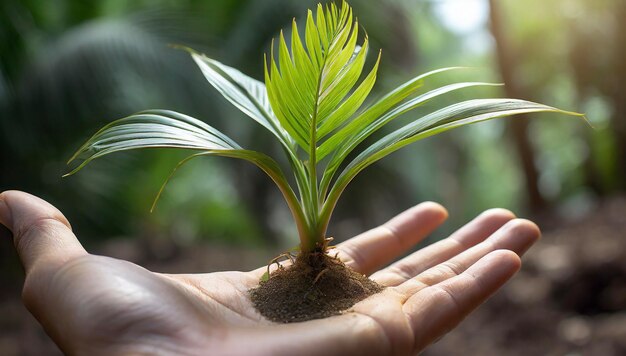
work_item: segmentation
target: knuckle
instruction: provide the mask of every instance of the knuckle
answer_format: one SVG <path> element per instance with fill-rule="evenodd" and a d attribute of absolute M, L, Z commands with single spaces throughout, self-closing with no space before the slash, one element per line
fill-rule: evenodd
<path fill-rule="evenodd" d="M 447 272 L 446 268 L 440 265 L 431 268 L 420 275 L 420 280 L 427 284 L 432 286 L 444 279 Z"/>
<path fill-rule="evenodd" d="M 23 303 L 28 309 L 32 311 L 36 306 L 38 302 L 42 299 L 42 282 L 41 273 L 36 271 L 32 271 L 26 275 L 23 286 L 21 294 L 21 298 Z"/>
<path fill-rule="evenodd" d="M 463 272 L 463 268 L 459 263 L 452 261 L 447 261 L 440 265 L 444 272 L 444 274 L 448 274 L 453 276 L 458 275 Z"/>
<path fill-rule="evenodd" d="M 459 311 L 463 310 L 462 305 L 458 299 L 455 294 L 448 286 L 444 285 L 438 285 L 434 287 L 434 294 L 436 298 L 439 298 L 439 300 L 446 301 L 454 308 Z"/>
<path fill-rule="evenodd" d="M 408 280 L 412 278 L 416 273 L 416 271 L 410 266 L 402 264 L 403 265 L 397 265 L 390 267 L 390 272 L 395 275 L 399 276 L 400 278 L 404 280 Z"/>
<path fill-rule="evenodd" d="M 407 242 L 403 240 L 398 232 L 397 227 L 392 224 L 385 224 L 378 227 L 384 236 L 385 236 L 395 244 L 398 246 L 396 247 L 403 249 L 407 243 Z"/>
<path fill-rule="evenodd" d="M 55 217 L 47 217 L 34 220 L 29 224 L 18 229 L 14 236 L 16 248 L 20 251 L 24 251 L 34 240 L 26 237 L 41 235 L 55 231 L 61 228 L 67 228 L 67 225 Z"/>
<path fill-rule="evenodd" d="M 433 275 L 437 276 L 439 280 L 442 280 L 458 274 L 459 267 L 455 264 L 449 261 L 440 264 L 433 268 Z"/>

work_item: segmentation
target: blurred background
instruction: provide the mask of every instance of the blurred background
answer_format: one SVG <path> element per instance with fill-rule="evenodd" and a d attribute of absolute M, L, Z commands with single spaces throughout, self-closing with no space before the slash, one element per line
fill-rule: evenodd
<path fill-rule="evenodd" d="M 485 209 L 500 206 L 537 221 L 545 233 L 542 242 L 527 255 L 524 269 L 512 282 L 459 327 L 428 350 L 425 355 L 626 355 L 626 89 L 626 2 L 621 0 L 383 0 L 374 2 L 352 0 L 351 4 L 375 51 L 382 47 L 383 56 L 374 98 L 424 71 L 447 66 L 470 66 L 476 69 L 435 78 L 429 86 L 466 79 L 507 83 L 503 89 L 457 92 L 407 116 L 407 120 L 456 101 L 487 96 L 516 97 L 586 113 L 594 129 L 576 119 L 555 115 L 536 115 L 483 123 L 424 140 L 398 152 L 362 173 L 343 194 L 328 233 L 340 241 L 381 223 L 424 199 L 440 202 L 450 210 L 450 219 L 428 242 L 442 238 Z M 0 9 L 0 190 L 21 189 L 42 197 L 62 210 L 89 251 L 130 260 L 157 271 L 194 272 L 254 268 L 297 244 L 295 229 L 285 204 L 270 180 L 254 166 L 222 158 L 200 158 L 186 165 L 169 184 L 154 213 L 148 213 L 152 199 L 175 164 L 189 153 L 163 150 L 123 153 L 99 159 L 73 177 L 61 178 L 68 170 L 65 161 L 93 132 L 110 121 L 144 109 L 171 109 L 199 118 L 230 135 L 243 146 L 281 155 L 281 149 L 261 127 L 234 109 L 207 83 L 188 55 L 167 45 L 184 44 L 256 78 L 262 79 L 262 59 L 273 38 L 295 18 L 300 20 L 318 2 L 306 0 L 153 1 L 1 0 Z M 23 274 L 9 239 L 0 242 L 0 355 L 45 355 L 59 352 L 18 300 Z"/>

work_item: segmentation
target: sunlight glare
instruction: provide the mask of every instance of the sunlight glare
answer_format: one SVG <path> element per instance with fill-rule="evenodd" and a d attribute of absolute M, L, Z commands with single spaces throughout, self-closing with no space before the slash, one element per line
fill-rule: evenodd
<path fill-rule="evenodd" d="M 489 10 L 487 0 L 442 0 L 434 2 L 435 12 L 445 27 L 458 34 L 467 34 L 479 30 L 487 24 Z"/>

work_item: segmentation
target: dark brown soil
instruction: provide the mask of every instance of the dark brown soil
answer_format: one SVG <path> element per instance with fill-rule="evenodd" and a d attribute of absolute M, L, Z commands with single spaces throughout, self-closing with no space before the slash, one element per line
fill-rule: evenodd
<path fill-rule="evenodd" d="M 271 321 L 284 323 L 297 322 L 328 317 L 339 314 L 356 303 L 376 293 L 382 291 L 383 287 L 373 281 L 349 268 L 337 259 L 320 252 L 299 255 L 292 266 L 279 268 L 270 275 L 268 280 L 262 281 L 258 287 L 249 291 L 253 303 L 259 312 Z"/>

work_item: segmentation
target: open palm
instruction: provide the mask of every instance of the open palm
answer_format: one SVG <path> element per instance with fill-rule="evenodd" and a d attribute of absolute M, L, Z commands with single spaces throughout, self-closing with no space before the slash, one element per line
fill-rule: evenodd
<path fill-rule="evenodd" d="M 290 324 L 273 324 L 256 312 L 246 292 L 258 282 L 266 267 L 248 272 L 227 272 L 171 275 L 151 272 L 130 262 L 88 254 L 79 243 L 62 214 L 45 201 L 22 192 L 11 191 L 0 194 L 0 221 L 13 232 L 15 244 L 26 271 L 23 299 L 29 309 L 63 351 L 69 354 L 213 354 L 322 355 L 343 354 L 401 355 L 417 353 L 458 324 L 462 319 L 491 295 L 520 268 L 519 256 L 539 238 L 539 230 L 532 222 L 515 218 L 511 212 L 499 209 L 486 211 L 446 239 L 418 251 L 380 270 L 384 266 L 420 241 L 445 220 L 447 212 L 436 203 L 423 203 L 401 214 L 383 225 L 338 245 L 339 257 L 348 265 L 389 288 L 359 303 L 343 314 L 329 318 Z"/>

